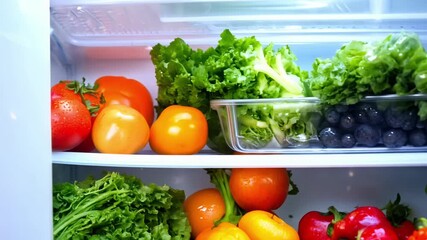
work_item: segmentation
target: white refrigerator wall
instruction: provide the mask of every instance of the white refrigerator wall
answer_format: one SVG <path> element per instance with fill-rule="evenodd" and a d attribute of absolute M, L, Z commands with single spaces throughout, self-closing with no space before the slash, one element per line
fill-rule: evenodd
<path fill-rule="evenodd" d="M 18 0 L 16 1 L 1 1 L 0 6 L 2 13 L 0 17 L 0 72 L 1 76 L 0 97 L 0 131 L 2 138 L 0 146 L 0 161 L 1 165 L 0 184 L 1 193 L 0 206 L 1 219 L 0 224 L 1 239 L 23 239 L 45 240 L 52 239 L 52 168 L 50 134 L 50 71 L 49 38 L 50 31 L 49 22 L 49 1 Z"/>

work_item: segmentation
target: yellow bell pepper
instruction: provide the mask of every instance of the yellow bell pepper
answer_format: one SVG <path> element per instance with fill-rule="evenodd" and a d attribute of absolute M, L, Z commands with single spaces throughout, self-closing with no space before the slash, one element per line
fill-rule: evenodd
<path fill-rule="evenodd" d="M 196 240 L 247 240 L 251 240 L 246 233 L 235 225 L 231 223 L 227 222 L 222 222 L 217 226 L 213 228 L 209 228 L 202 231 L 196 238 Z"/>
<path fill-rule="evenodd" d="M 278 216 L 270 212 L 259 210 L 254 210 L 244 214 L 238 223 L 238 227 L 242 230 L 248 235 L 251 240 L 299 240 L 299 237 L 297 231 Z"/>

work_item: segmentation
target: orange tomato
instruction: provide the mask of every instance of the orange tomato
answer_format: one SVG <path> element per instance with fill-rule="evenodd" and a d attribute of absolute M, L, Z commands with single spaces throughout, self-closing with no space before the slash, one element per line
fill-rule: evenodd
<path fill-rule="evenodd" d="M 215 221 L 220 219 L 225 213 L 225 204 L 223 199 L 219 191 L 215 188 L 206 188 L 198 191 L 190 195 L 184 202 L 184 210 L 189 221 L 190 225 L 192 229 L 192 235 L 194 239 L 197 236 L 205 229 L 209 229 L 213 227 Z"/>
<path fill-rule="evenodd" d="M 104 153 L 115 153 L 130 154 L 138 152 L 145 147 L 148 142 L 149 136 L 149 127 L 143 115 L 136 110 L 126 105 L 110 105 L 104 107 L 102 111 L 98 115 L 95 120 L 92 129 L 92 138 L 95 146 L 98 151 Z"/>
<path fill-rule="evenodd" d="M 140 112 L 144 117 L 149 125 L 151 125 L 154 119 L 154 109 L 153 100 L 151 95 L 147 88 L 140 82 L 134 79 L 130 79 L 122 76 L 105 76 L 98 78 L 95 82 L 98 86 L 97 91 L 101 93 L 104 97 L 107 105 L 114 104 L 118 104 L 130 106 Z"/>
<path fill-rule="evenodd" d="M 152 150 L 157 153 L 162 154 L 194 154 L 199 152 L 206 145 L 208 137 L 208 123 L 203 113 L 196 108 L 187 106 L 171 105 L 163 110 L 156 121 L 151 126 L 149 143 Z"/>
<path fill-rule="evenodd" d="M 212 228 L 208 228 L 203 231 L 197 236 L 196 240 L 251 240 L 246 233 L 235 225 L 227 222 L 223 222 L 216 227 Z"/>
<path fill-rule="evenodd" d="M 247 211 L 256 210 L 262 210 L 269 211 L 277 209 L 283 204 L 287 197 L 289 188 L 289 177 L 286 169 L 282 168 L 235 168 L 237 169 L 232 169 L 229 182 L 231 194 L 238 205 L 243 209 Z"/>
<path fill-rule="evenodd" d="M 244 231 L 248 235 L 251 240 L 266 240 L 264 239 L 273 240 L 299 240 L 299 237 L 297 231 L 276 215 L 270 212 L 259 210 L 254 210 L 247 213 L 243 215 L 238 224 L 238 227 Z"/>

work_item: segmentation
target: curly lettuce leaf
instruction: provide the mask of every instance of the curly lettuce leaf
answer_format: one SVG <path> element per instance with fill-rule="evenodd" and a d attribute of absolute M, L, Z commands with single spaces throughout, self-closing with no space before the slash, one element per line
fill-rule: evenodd
<path fill-rule="evenodd" d="M 345 102 L 351 104 L 358 102 L 365 95 L 368 88 L 366 84 L 360 82 L 359 65 L 360 62 L 364 57 L 368 49 L 367 43 L 359 41 L 353 41 L 343 46 L 336 52 L 335 56 L 329 59 L 324 59 L 316 58 L 312 67 L 312 71 L 308 80 L 308 84 L 311 89 L 313 95 L 320 98 L 322 102 L 332 105 Z"/>
<path fill-rule="evenodd" d="M 160 186 L 154 184 L 144 185 L 137 177 L 122 175 L 112 172 L 97 180 L 90 178 L 81 182 L 55 184 L 53 190 L 53 203 L 54 239 L 142 239 L 190 239 L 190 226 L 182 207 L 185 196 L 182 190 L 173 189 L 166 185 Z"/>

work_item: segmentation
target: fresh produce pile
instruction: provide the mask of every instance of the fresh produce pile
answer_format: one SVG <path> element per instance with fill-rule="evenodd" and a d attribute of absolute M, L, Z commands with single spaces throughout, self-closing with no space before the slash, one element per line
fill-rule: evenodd
<path fill-rule="evenodd" d="M 426 78 L 427 70 L 427 54 L 418 36 L 414 33 L 401 32 L 403 33 L 393 34 L 378 42 L 370 42 L 352 41 L 342 46 L 332 58 L 322 59 L 318 58 L 314 61 L 312 70 L 309 77 L 306 82 L 314 96 L 318 97 L 325 103 L 333 105 L 343 103 L 352 104 L 356 103 L 366 96 L 390 94 L 396 94 L 401 95 L 427 92 L 427 82 Z M 427 110 L 423 108 L 420 114 L 422 120 L 426 119 Z"/>
<path fill-rule="evenodd" d="M 205 115 L 208 121 L 209 131 L 208 145 L 211 149 L 224 153 L 231 152 L 226 143 L 221 128 L 218 114 L 210 108 L 210 100 L 217 99 L 275 98 L 305 96 L 305 89 L 302 80 L 306 78 L 308 73 L 304 71 L 295 63 L 296 57 L 287 46 L 276 48 L 272 43 L 265 47 L 254 36 L 250 37 L 237 38 L 228 30 L 224 30 L 221 35 L 217 46 L 204 50 L 193 50 L 184 40 L 177 38 L 167 46 L 158 44 L 151 50 L 151 56 L 155 69 L 158 88 L 158 113 L 168 106 L 174 104 L 190 106 L 200 109 Z M 262 144 L 272 138 L 274 134 L 283 135 L 280 131 L 311 135 L 312 128 L 303 128 L 296 126 L 294 130 L 292 123 L 287 122 L 272 108 L 268 109 L 258 108 L 242 109 L 239 113 L 239 117 L 244 118 L 248 126 L 240 133 L 255 142 L 261 140 Z M 258 128 L 257 121 L 261 124 L 274 125 L 275 130 Z M 298 118 L 299 113 L 291 109 L 289 112 Z M 303 130 L 307 129 L 308 133 Z"/>
<path fill-rule="evenodd" d="M 58 240 L 67 239 L 156 239 L 186 240 L 190 238 L 190 226 L 182 206 L 185 196 L 184 192 L 165 185 L 161 186 L 153 184 L 145 185 L 136 177 L 110 172 L 100 179 L 89 178 L 81 182 L 55 184 L 53 190 L 53 215 L 54 225 L 53 229 L 54 239 Z"/>
<path fill-rule="evenodd" d="M 324 147 L 336 148 L 341 147 L 350 148 L 356 146 L 363 146 L 367 147 L 384 146 L 390 148 L 397 148 L 408 145 L 416 147 L 426 146 L 427 142 L 427 121 L 421 121 L 417 113 L 418 111 L 415 101 L 411 100 L 406 101 L 401 99 L 397 99 L 392 101 L 360 102 L 350 105 L 338 105 L 325 107 L 324 114 L 324 120 L 319 126 L 319 138 Z"/>
<path fill-rule="evenodd" d="M 427 142 L 426 128 L 427 111 L 426 102 L 418 99 L 387 101 L 379 98 L 369 103 L 361 102 L 362 98 L 369 96 L 395 94 L 399 96 L 427 92 L 427 54 L 416 34 L 410 33 L 400 33 L 387 36 L 384 40 L 372 43 L 353 41 L 342 46 L 331 59 L 316 59 L 309 77 L 306 82 L 314 96 L 319 97 L 325 105 L 324 112 L 325 122 L 319 126 L 319 138 L 324 147 L 352 147 L 356 145 L 372 147 L 380 145 L 391 148 L 401 147 L 405 145 L 418 146 L 425 146 Z"/>
<path fill-rule="evenodd" d="M 311 211 L 306 213 L 299 221 L 298 229 L 298 233 L 301 240 L 335 240 L 346 239 L 369 240 L 423 240 L 427 239 L 427 219 L 423 217 L 417 218 L 410 220 L 411 210 L 407 205 L 400 203 L 400 195 L 398 194 L 394 202 L 388 202 L 382 209 L 375 206 L 359 206 L 349 212 L 339 212 L 335 207 L 329 207 L 328 212 Z"/>
<path fill-rule="evenodd" d="M 81 81 L 62 81 L 54 85 L 51 90 L 51 96 L 52 150 L 57 151 L 66 151 L 89 152 L 96 150 L 102 153 L 111 153 L 132 154 L 141 151 L 148 143 L 154 152 L 161 154 L 195 154 L 205 147 L 207 141 L 208 129 L 207 121 L 203 113 L 194 107 L 174 105 L 169 106 L 154 120 L 154 107 L 152 97 L 144 85 L 139 81 L 121 76 L 103 76 L 96 80 L 93 86 L 85 83 L 85 79 Z"/>
<path fill-rule="evenodd" d="M 284 206 L 288 196 L 297 194 L 299 190 L 291 178 L 292 172 L 283 168 L 235 168 L 233 169 L 206 169 L 215 188 L 204 188 L 188 196 L 184 202 L 184 209 L 192 229 L 191 235 L 194 240 L 215 239 L 286 240 L 340 240 L 344 239 L 371 240 L 427 240 L 427 219 L 423 217 L 410 219 L 413 215 L 412 209 L 407 205 L 401 202 L 401 197 L 398 193 L 396 199 L 388 202 L 381 207 L 370 205 L 358 206 L 348 212 L 339 211 L 333 206 L 329 207 L 327 213 L 314 210 L 305 213 L 299 220 L 298 225 L 295 229 L 278 216 L 274 211 Z M 423 237 L 414 237 L 423 235 Z"/>
<path fill-rule="evenodd" d="M 228 125 L 226 111 L 212 109 L 210 105 L 211 100 L 230 99 L 278 99 L 268 104 L 238 105 L 236 114 L 239 144 L 248 149 L 261 149 L 266 146 L 281 147 L 305 147 L 348 148 L 357 146 L 398 148 L 404 146 L 427 146 L 427 102 L 425 98 L 410 98 L 403 101 L 399 96 L 427 93 L 427 54 L 416 34 L 403 32 L 391 35 L 378 42 L 352 41 L 342 46 L 331 59 L 315 59 L 311 71 L 302 70 L 296 63 L 297 58 L 288 46 L 276 46 L 272 43 L 265 46 L 253 36 L 237 38 L 228 30 L 223 30 L 217 45 L 204 50 L 192 48 L 178 37 L 168 45 L 156 44 L 150 52 L 155 71 L 158 88 L 157 107 L 158 118 L 154 120 L 154 104 L 151 95 L 140 81 L 119 76 L 105 76 L 96 80 L 92 86 L 82 81 L 62 81 L 52 87 L 52 147 L 54 151 L 78 151 L 89 152 L 95 150 L 105 153 L 137 153 L 148 144 L 158 154 L 193 154 L 199 152 L 206 145 L 219 153 L 231 153 L 232 149 L 227 144 L 220 120 Z M 365 103 L 365 96 L 398 95 L 395 102 L 379 100 Z M 283 102 L 279 99 L 302 99 L 306 97 L 318 97 L 320 104 L 301 101 Z M 190 115 L 192 120 L 177 122 L 175 117 L 184 111 Z M 195 123 L 197 128 L 188 127 Z M 168 131 L 176 128 L 182 131 Z"/>
<path fill-rule="evenodd" d="M 377 119 L 364 119 L 352 110 L 343 110 L 342 106 L 354 105 L 367 96 L 394 94 L 399 96 L 427 92 L 427 54 L 416 34 L 404 32 L 387 36 L 381 41 L 372 43 L 357 41 L 350 42 L 342 46 L 331 59 L 315 59 L 312 70 L 308 72 L 304 71 L 295 63 L 296 57 L 288 46 L 275 47 L 272 43 L 265 47 L 253 36 L 237 38 L 226 29 L 222 34 L 217 46 L 204 50 L 194 50 L 179 37 L 166 46 L 157 44 L 150 53 L 155 66 L 158 89 L 158 113 L 171 104 L 187 105 L 200 109 L 208 119 L 209 127 L 209 135 L 208 146 L 220 152 L 228 152 L 228 147 L 224 142 L 224 138 L 217 113 L 209 107 L 209 101 L 217 99 L 246 99 L 318 96 L 324 108 L 318 108 L 316 104 L 298 103 L 280 103 L 241 105 L 237 108 L 238 133 L 240 144 L 248 148 L 263 148 L 273 140 L 277 141 L 280 146 L 300 146 L 319 136 L 324 147 L 382 146 L 391 147 L 398 147 L 409 144 L 413 146 L 424 146 L 426 137 L 425 122 L 427 118 L 427 106 L 425 101 L 418 100 L 406 101 L 404 106 L 392 110 L 380 109 L 378 105 L 372 107 L 376 112 L 374 117 L 383 118 L 389 127 L 385 129 L 376 126 L 384 124 Z M 320 111 L 327 121 L 331 115 L 329 106 L 340 106 L 335 117 L 343 124 L 326 122 L 322 122 L 315 118 Z M 388 117 L 400 118 L 396 121 L 411 121 L 401 126 L 393 123 Z"/>
<path fill-rule="evenodd" d="M 192 230 L 192 238 L 198 240 L 228 239 L 255 240 L 262 240 L 266 239 L 273 240 L 277 239 L 286 240 L 299 240 L 297 231 L 273 212 L 282 206 L 289 194 L 297 194 L 298 190 L 296 186 L 291 180 L 291 172 L 281 168 L 268 168 L 236 169 L 206 169 L 215 188 L 210 188 L 202 189 L 189 196 L 184 202 L 184 208 L 190 223 Z"/>
<path fill-rule="evenodd" d="M 150 94 L 143 84 L 136 80 L 118 76 L 105 76 L 96 80 L 94 85 L 86 84 L 85 79 L 81 81 L 73 80 L 60 81 L 51 88 L 51 111 L 52 145 L 53 151 L 73 151 L 90 152 L 96 148 L 99 152 L 118 153 L 134 153 L 143 148 L 148 143 L 149 129 L 154 117 L 154 111 L 152 99 Z"/>

